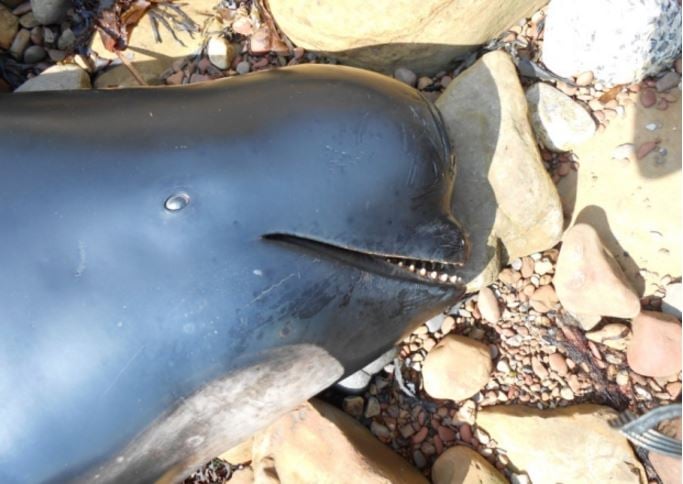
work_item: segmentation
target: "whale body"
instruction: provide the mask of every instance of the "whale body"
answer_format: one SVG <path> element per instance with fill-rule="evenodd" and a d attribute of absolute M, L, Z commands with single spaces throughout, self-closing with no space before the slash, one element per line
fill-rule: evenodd
<path fill-rule="evenodd" d="M 388 77 L 347 67 L 308 65 L 269 71 L 193 86 L 96 91 L 44 92 L 0 95 L 0 481 L 4 483 L 45 482 L 174 482 L 221 452 L 237 444 L 290 409 L 376 358 L 418 325 L 457 301 L 464 292 L 456 271 L 467 255 L 467 240 L 450 207 L 456 166 L 437 110 L 416 91 Z"/>

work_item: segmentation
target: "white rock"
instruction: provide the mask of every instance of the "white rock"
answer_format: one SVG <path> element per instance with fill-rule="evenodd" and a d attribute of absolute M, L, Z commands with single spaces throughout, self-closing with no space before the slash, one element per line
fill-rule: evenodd
<path fill-rule="evenodd" d="M 73 90 L 78 89 L 87 89 L 91 88 L 91 82 L 88 73 L 76 65 L 55 65 L 43 71 L 40 75 L 28 80 L 18 87 L 14 92 L 45 91 Z"/>
<path fill-rule="evenodd" d="M 212 36 L 207 43 L 207 54 L 210 61 L 213 65 L 222 70 L 229 68 L 235 56 L 235 49 L 224 37 Z"/>
<path fill-rule="evenodd" d="M 548 68 L 561 76 L 568 77 L 587 71 L 592 71 L 596 79 L 608 86 L 636 82 L 648 75 L 655 74 L 667 67 L 681 54 L 681 8 L 678 2 L 671 0 L 589 0 L 559 1 L 550 2 L 546 18 L 544 38 L 543 61 Z"/>
<path fill-rule="evenodd" d="M 434 333 L 439 330 L 442 326 L 444 319 L 445 321 L 446 315 L 444 314 L 439 314 L 426 322 L 425 325 L 430 333 Z"/>
<path fill-rule="evenodd" d="M 417 81 L 417 77 L 415 73 L 409 69 L 402 67 L 398 67 L 394 73 L 394 77 L 398 80 L 410 86 L 415 86 Z"/>
<path fill-rule="evenodd" d="M 662 311 L 677 317 L 680 321 L 681 317 L 681 311 L 683 304 L 682 284 L 678 282 L 666 286 L 666 294 L 663 300 Z"/>
<path fill-rule="evenodd" d="M 569 151 L 575 146 L 587 140 L 595 133 L 596 125 L 589 113 L 579 104 L 557 89 L 547 84 L 540 82 L 531 86 L 526 93 L 533 128 L 537 136 L 544 146 L 555 151 Z"/>
<path fill-rule="evenodd" d="M 496 365 L 496 369 L 500 372 L 506 374 L 510 372 L 510 367 L 506 359 L 500 359 Z"/>

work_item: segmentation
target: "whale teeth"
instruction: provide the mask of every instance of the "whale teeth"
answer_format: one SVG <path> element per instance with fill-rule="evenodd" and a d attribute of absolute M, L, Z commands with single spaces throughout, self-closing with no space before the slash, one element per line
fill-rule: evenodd
<path fill-rule="evenodd" d="M 452 264 L 445 264 L 440 262 L 426 261 L 385 257 L 384 260 L 389 263 L 404 269 L 410 272 L 415 273 L 430 280 L 454 284 L 463 282 L 458 275 L 451 275 L 447 272 L 453 269 Z"/>

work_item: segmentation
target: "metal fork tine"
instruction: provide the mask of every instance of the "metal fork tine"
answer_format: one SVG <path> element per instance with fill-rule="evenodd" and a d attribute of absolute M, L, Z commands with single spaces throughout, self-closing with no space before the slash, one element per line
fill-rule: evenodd
<path fill-rule="evenodd" d="M 645 438 L 657 445 L 664 451 L 669 452 L 676 452 L 680 455 L 681 450 L 682 446 L 680 441 L 667 436 L 657 431 L 649 430 L 644 435 Z"/>
<path fill-rule="evenodd" d="M 655 431 L 649 431 L 644 434 L 640 434 L 629 432 L 623 433 L 633 442 L 639 446 L 665 454 L 676 456 L 680 455 L 681 449 L 681 442 Z"/>
<path fill-rule="evenodd" d="M 660 423 L 665 420 L 673 418 L 681 414 L 681 404 L 673 404 L 656 408 L 640 416 L 638 416 L 629 411 L 622 412 L 610 420 L 609 423 L 612 427 L 616 428 L 634 444 L 649 450 L 676 457 L 680 456 L 682 452 L 681 442 L 671 438 L 653 429 Z"/>

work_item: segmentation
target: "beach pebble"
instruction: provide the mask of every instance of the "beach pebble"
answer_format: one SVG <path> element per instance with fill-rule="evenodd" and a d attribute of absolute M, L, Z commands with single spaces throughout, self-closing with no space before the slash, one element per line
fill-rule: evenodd
<path fill-rule="evenodd" d="M 648 311 L 643 311 L 632 321 L 633 335 L 628 347 L 627 356 L 629 366 L 637 373 L 641 375 L 655 377 L 665 377 L 681 372 L 681 323 L 673 316 L 663 313 Z"/>
<path fill-rule="evenodd" d="M 394 75 L 396 79 L 412 87 L 416 86 L 417 78 L 415 73 L 409 69 L 404 67 L 400 67 L 395 70 Z"/>
<path fill-rule="evenodd" d="M 219 69 L 224 70 L 229 68 L 235 56 L 235 49 L 225 37 L 212 36 L 207 43 L 207 54 L 210 61 L 213 65 Z"/>

